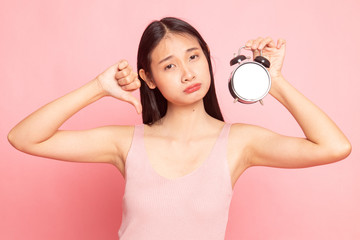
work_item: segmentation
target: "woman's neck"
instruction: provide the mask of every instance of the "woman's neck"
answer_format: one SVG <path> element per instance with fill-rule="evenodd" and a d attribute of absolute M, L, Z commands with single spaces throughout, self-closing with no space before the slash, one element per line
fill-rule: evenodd
<path fill-rule="evenodd" d="M 179 106 L 168 103 L 167 114 L 159 121 L 157 125 L 162 127 L 167 133 L 172 135 L 173 137 L 187 139 L 189 138 L 198 132 L 203 130 L 210 125 L 208 125 L 213 118 L 207 114 L 204 107 L 203 101 L 200 101 L 193 104 L 184 106 Z"/>

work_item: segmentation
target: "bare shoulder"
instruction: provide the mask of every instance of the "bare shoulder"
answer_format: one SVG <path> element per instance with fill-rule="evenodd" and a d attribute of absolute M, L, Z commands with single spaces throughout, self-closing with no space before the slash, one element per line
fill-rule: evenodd
<path fill-rule="evenodd" d="M 133 125 L 113 125 L 111 126 L 104 126 L 103 128 L 107 130 L 105 131 L 111 131 L 113 134 L 122 136 L 123 138 L 132 137 L 134 130 L 135 126 Z"/>
<path fill-rule="evenodd" d="M 124 143 L 128 141 L 131 141 L 135 126 L 131 125 L 110 125 L 108 126 L 104 126 L 96 128 L 97 130 L 98 131 L 103 133 L 103 135 L 105 135 L 109 137 L 118 143 Z"/>
<path fill-rule="evenodd" d="M 258 135 L 259 134 L 263 134 L 268 132 L 272 132 L 267 129 L 256 125 L 240 123 L 234 123 L 236 124 L 232 124 L 229 138 L 233 140 L 234 141 L 248 141 L 252 139 Z"/>
<path fill-rule="evenodd" d="M 229 135 L 229 144 L 233 145 L 233 147 L 238 147 L 240 146 L 247 147 L 252 144 L 256 144 L 257 141 L 261 138 L 263 138 L 275 134 L 272 131 L 257 125 L 238 123 L 234 123 L 236 124 L 232 124 Z"/>
<path fill-rule="evenodd" d="M 231 125 L 229 136 L 229 141 L 232 142 L 241 142 L 245 141 L 250 137 L 248 134 L 255 130 L 253 129 L 258 127 L 256 126 L 247 124 L 239 123 L 235 123 Z"/>

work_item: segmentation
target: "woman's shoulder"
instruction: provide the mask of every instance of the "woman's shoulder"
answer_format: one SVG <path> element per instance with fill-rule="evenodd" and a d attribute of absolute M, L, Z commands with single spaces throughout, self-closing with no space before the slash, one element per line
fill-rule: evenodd
<path fill-rule="evenodd" d="M 261 129 L 265 129 L 264 128 L 257 125 L 250 124 L 246 123 L 226 123 L 231 125 L 231 131 L 236 131 L 234 132 L 243 131 L 256 131 L 260 130 L 261 132 Z"/>
<path fill-rule="evenodd" d="M 256 125 L 244 123 L 232 123 L 231 126 L 229 135 L 229 139 L 234 140 L 232 141 L 237 142 L 242 141 L 240 142 L 248 141 L 255 138 L 258 134 L 262 134 L 266 132 L 268 130 L 264 128 Z"/>
<path fill-rule="evenodd" d="M 132 132 L 133 134 L 135 127 L 138 125 L 109 125 L 105 126 L 102 126 L 97 128 L 101 131 L 105 131 L 109 133 L 109 134 L 122 135 L 132 135 Z"/>
<path fill-rule="evenodd" d="M 115 143 L 117 147 L 121 149 L 126 148 L 123 150 L 127 151 L 126 150 L 131 144 L 135 129 L 136 125 L 109 125 L 105 126 L 102 126 L 96 129 L 99 131 L 101 131 L 104 133 L 100 136 L 105 136 L 111 139 Z"/>

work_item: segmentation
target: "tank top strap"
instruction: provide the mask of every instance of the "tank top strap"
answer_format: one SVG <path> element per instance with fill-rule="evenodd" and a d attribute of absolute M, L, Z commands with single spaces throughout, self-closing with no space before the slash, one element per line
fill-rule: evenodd
<path fill-rule="evenodd" d="M 138 141 L 140 138 L 140 141 L 143 137 L 144 133 L 144 124 L 138 124 L 134 126 L 134 140 Z"/>
<path fill-rule="evenodd" d="M 227 123 L 225 123 L 219 135 L 215 145 L 214 148 L 214 152 L 216 152 L 216 154 L 219 154 L 226 158 L 227 148 L 228 138 L 231 126 L 231 124 Z"/>
<path fill-rule="evenodd" d="M 224 142 L 227 143 L 228 138 L 230 130 L 232 124 L 228 123 L 225 123 L 224 127 L 223 128 L 221 133 L 220 134 L 220 138 L 226 141 Z"/>
<path fill-rule="evenodd" d="M 144 126 L 143 124 L 139 124 L 134 126 L 133 138 L 132 139 L 131 145 L 126 158 L 125 165 L 125 181 L 129 176 L 127 175 L 131 174 L 135 176 L 137 170 L 138 170 L 143 168 L 143 164 L 142 160 L 144 159 L 144 150 L 142 147 L 144 131 Z"/>
<path fill-rule="evenodd" d="M 142 142 L 144 134 L 144 124 L 139 124 L 134 126 L 133 138 L 132 141 L 129 153 L 130 153 L 130 151 L 135 151 L 139 150 L 139 147 Z"/>
<path fill-rule="evenodd" d="M 231 195 L 233 191 L 232 186 L 231 175 L 227 157 L 227 153 L 228 139 L 231 127 L 232 124 L 226 123 L 223 127 L 211 154 L 208 161 L 209 170 L 209 178 L 217 179 L 216 182 L 218 183 L 222 183 L 224 188 L 226 189 L 227 193 Z"/>

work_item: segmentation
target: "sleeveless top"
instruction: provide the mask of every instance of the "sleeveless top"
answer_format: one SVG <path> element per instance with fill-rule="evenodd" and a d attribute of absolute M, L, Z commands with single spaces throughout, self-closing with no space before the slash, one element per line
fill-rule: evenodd
<path fill-rule="evenodd" d="M 158 174 L 153 168 L 145 152 L 144 135 L 144 124 L 136 125 L 132 142 L 125 165 L 125 188 L 123 198 L 123 209 L 121 226 L 118 233 L 120 240 L 224 240 L 229 209 L 233 193 L 230 171 L 227 160 L 227 146 L 230 124 L 225 124 L 212 149 L 210 154 L 197 169 L 184 176 L 173 179 L 166 178 Z"/>

